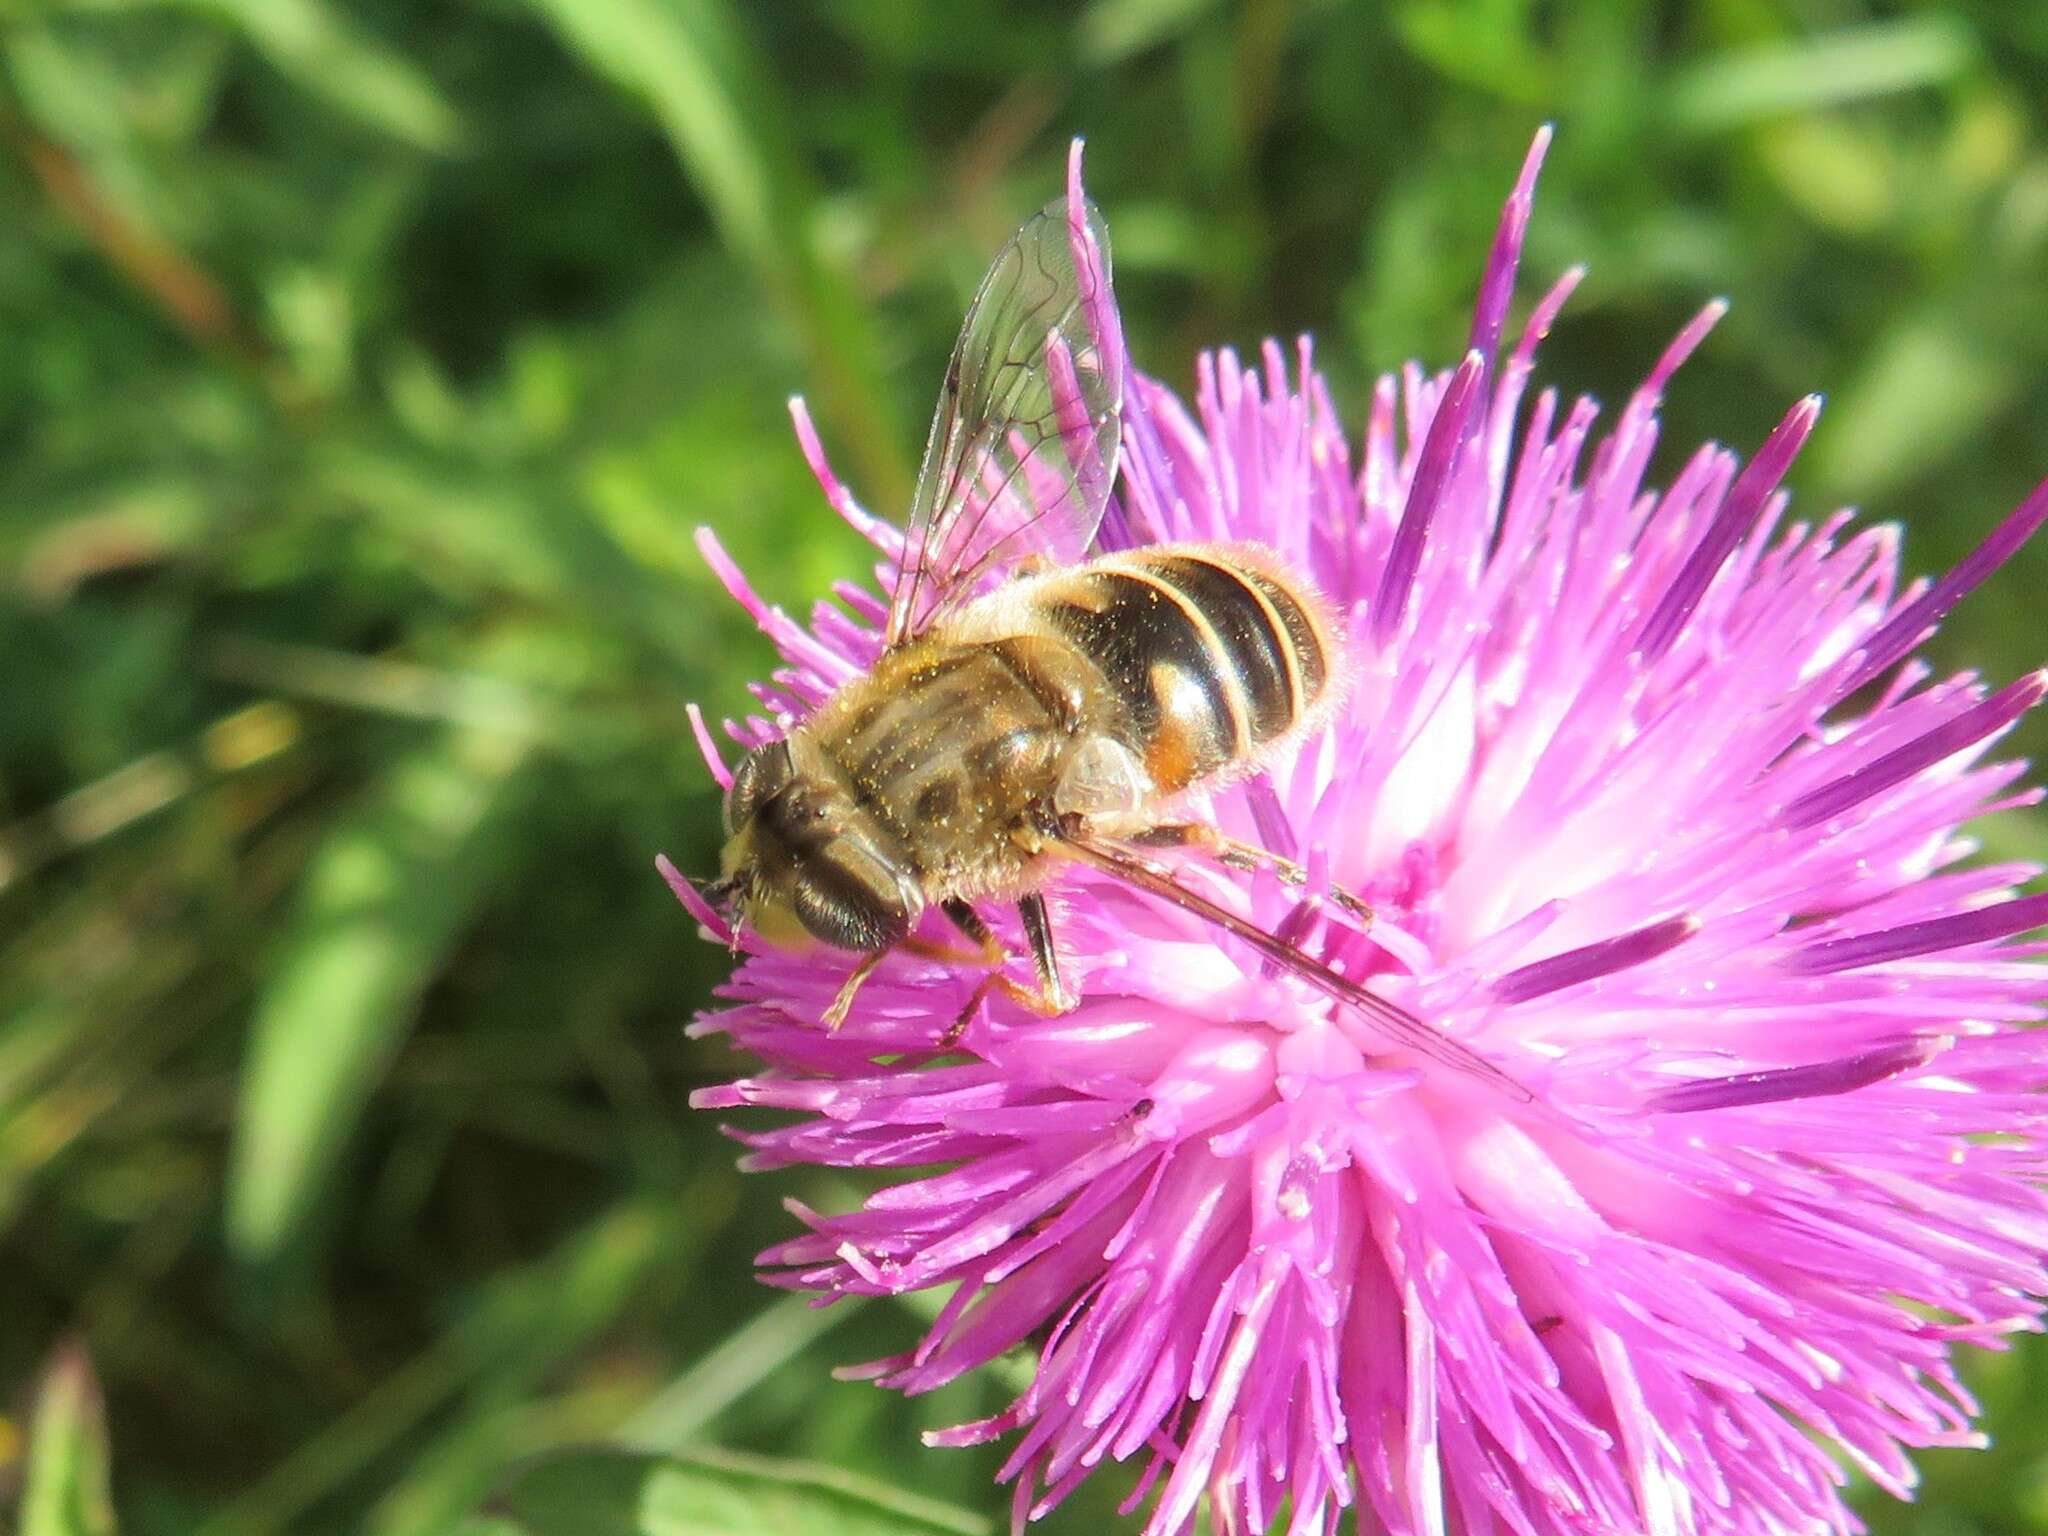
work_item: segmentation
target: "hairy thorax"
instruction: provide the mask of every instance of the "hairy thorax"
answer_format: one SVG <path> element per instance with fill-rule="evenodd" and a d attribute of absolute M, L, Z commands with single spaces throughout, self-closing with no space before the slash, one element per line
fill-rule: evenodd
<path fill-rule="evenodd" d="M 1040 849 L 1061 813 L 1145 821 L 1185 789 L 1253 766 L 1263 748 L 1303 723 L 1325 689 L 1328 626 L 1317 605 L 1268 576 L 1250 551 L 1160 547 L 1022 580 L 969 605 L 921 638 L 882 656 L 872 673 L 851 682 L 802 729 L 876 838 L 902 858 L 932 898 L 1011 896 L 1031 887 Z"/>
<path fill-rule="evenodd" d="M 1027 635 L 960 644 L 940 632 L 884 656 L 872 673 L 849 683 L 804 729 L 841 778 L 858 808 L 913 866 L 930 896 L 1004 896 L 1025 889 L 1034 859 L 1024 832 L 1050 808 L 1062 771 L 1078 743 L 1103 724 L 1089 706 L 1085 657 L 1063 640 Z"/>

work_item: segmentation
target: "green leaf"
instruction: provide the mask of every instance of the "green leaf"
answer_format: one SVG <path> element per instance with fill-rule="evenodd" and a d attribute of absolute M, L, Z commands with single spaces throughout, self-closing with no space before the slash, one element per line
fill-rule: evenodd
<path fill-rule="evenodd" d="M 791 138 L 791 114 L 769 69 L 754 50 L 734 11 L 721 0 L 529 0 L 588 66 L 643 103 L 663 128 L 728 244 L 796 321 L 828 420 L 838 428 L 875 504 L 889 507 L 907 501 L 910 487 L 905 435 L 886 406 L 889 396 L 871 323 L 845 275 L 820 259 L 815 236 L 815 190 Z"/>
<path fill-rule="evenodd" d="M 425 983 L 493 877 L 513 788 L 531 753 L 531 738 L 521 733 L 472 727 L 451 730 L 399 761 L 356 812 L 329 832 L 304 879 L 299 905 L 260 999 L 245 1071 L 227 1192 L 229 1236 L 245 1258 L 269 1257 L 297 1229 L 342 1150 Z"/>
<path fill-rule="evenodd" d="M 1411 0 L 1393 12 L 1395 29 L 1411 51 L 1450 80 L 1475 86 L 1508 100 L 1543 106 L 1557 99 L 1556 73 L 1534 39 L 1530 6 L 1523 0 Z"/>
<path fill-rule="evenodd" d="M 832 1468 L 713 1451 L 670 1459 L 611 1451 L 592 1451 L 551 1459 L 530 1469 L 494 1501 L 490 1519 L 464 1528 L 463 1536 L 708 1536 L 951 1536 L 977 1536 L 988 1529 L 986 1522 L 966 1511 Z"/>
<path fill-rule="evenodd" d="M 38 131 L 66 149 L 89 174 L 89 195 L 95 214 L 121 219 L 131 243 L 139 231 L 147 258 L 158 257 L 157 243 L 187 240 L 193 233 L 189 200 L 180 198 L 174 177 L 152 155 L 133 108 L 135 81 L 99 34 L 55 26 L 32 17 L 10 17 L 0 36 L 0 62 L 20 112 Z"/>
<path fill-rule="evenodd" d="M 1083 58 L 1097 67 L 1114 64 L 1179 36 L 1215 8 L 1213 0 L 1094 0 L 1079 21 L 1079 35 Z"/>
<path fill-rule="evenodd" d="M 858 1311 L 866 1299 L 855 1297 L 830 1308 L 819 1308 L 809 1295 L 790 1295 L 777 1300 L 727 1337 L 641 1407 L 625 1427 L 623 1439 L 637 1448 L 670 1448 L 691 1442 L 736 1400 L 802 1353 L 811 1343 Z"/>
<path fill-rule="evenodd" d="M 45 1376 L 34 1414 L 26 1483 L 19 1523 L 20 1536 L 112 1536 L 116 1528 L 110 1493 L 109 1452 L 102 1397 L 84 1349 L 74 1345 L 62 1348 Z"/>
<path fill-rule="evenodd" d="M 454 149 L 461 137 L 461 120 L 428 78 L 407 61 L 361 33 L 316 0 L 184 0 L 189 9 L 215 16 L 231 25 L 294 82 L 362 122 L 430 152 Z"/>
<path fill-rule="evenodd" d="M 656 1273 L 688 1273 L 696 1253 L 713 1238 L 724 1218 L 726 1202 L 710 1177 L 701 1177 L 674 1198 L 615 1210 L 545 1264 L 497 1282 L 448 1341 L 471 1376 L 460 1422 L 430 1438 L 415 1437 L 406 1473 L 359 1528 L 369 1536 L 406 1536 L 443 1529 L 493 1487 L 524 1454 L 562 1441 L 536 1440 L 526 1425 L 539 1417 L 535 1397 L 546 1378 L 616 1324 Z"/>
<path fill-rule="evenodd" d="M 1846 29 L 1799 40 L 1710 56 L 1685 68 L 1675 77 L 1665 98 L 1667 119 L 1676 127 L 1697 132 L 1716 132 L 1782 114 L 1869 99 L 1946 82 L 1969 70 L 1979 54 L 1975 37 L 1966 24 L 1952 17 L 1931 14 L 1921 18 Z"/>
<path fill-rule="evenodd" d="M 1874 233 L 1895 217 L 1900 194 L 1907 180 L 1887 139 L 1850 120 L 1832 115 L 1803 115 L 1778 122 L 1758 131 L 1755 144 L 1760 159 L 1789 197 L 1820 223 L 1854 234 Z"/>
<path fill-rule="evenodd" d="M 1874 499 L 1933 469 L 1983 428 L 2009 401 L 2021 382 L 2013 363 L 1954 313 L 1932 308 L 1900 318 L 1879 340 L 1850 383 L 1834 400 L 1833 418 L 1815 438 L 1815 458 L 1821 484 L 1830 494 Z"/>
<path fill-rule="evenodd" d="M 778 269 L 793 261 L 796 253 L 783 248 L 793 168 L 785 163 L 774 119 L 780 112 L 726 11 L 713 0 L 533 0 L 586 63 L 643 101 L 667 133 L 731 244 L 753 263 Z"/>
<path fill-rule="evenodd" d="M 539 1388 L 644 1298 L 644 1289 L 655 1274 L 688 1273 L 700 1249 L 722 1231 L 732 1197 L 722 1178 L 710 1173 L 666 1197 L 621 1202 L 531 1265 L 495 1275 L 481 1287 L 450 1300 L 455 1320 L 436 1340 L 379 1381 L 374 1388 L 198 1529 L 197 1536 L 280 1536 L 306 1528 L 308 1510 L 400 1445 L 406 1448 L 406 1471 L 367 1522 L 351 1523 L 351 1531 L 439 1532 L 473 1505 L 531 1445 L 498 1431 L 517 1422 Z M 461 1412 L 445 1411 L 459 1399 Z"/>

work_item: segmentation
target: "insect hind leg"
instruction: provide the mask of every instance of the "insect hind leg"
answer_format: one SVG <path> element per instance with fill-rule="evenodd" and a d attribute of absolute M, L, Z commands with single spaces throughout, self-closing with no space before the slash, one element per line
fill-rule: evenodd
<path fill-rule="evenodd" d="M 1170 871 L 1148 862 L 1130 842 L 1106 839 L 1088 830 L 1085 817 L 1063 817 L 1058 837 L 1067 856 L 1211 923 L 1345 1006 L 1379 1036 L 1382 1044 L 1418 1052 L 1429 1059 L 1485 1083 L 1525 1105 L 1537 1102 L 1534 1093 L 1480 1052 L 1302 950 L 1288 938 L 1267 929 L 1175 880 Z"/>
<path fill-rule="evenodd" d="M 1309 871 L 1299 863 L 1257 845 L 1231 837 L 1208 823 L 1198 822 L 1160 823 L 1128 830 L 1119 829 L 1112 834 L 1117 840 L 1139 847 L 1196 849 L 1207 853 L 1225 867 L 1251 872 L 1268 869 L 1284 884 L 1304 888 L 1309 882 Z M 1335 905 L 1369 926 L 1374 910 L 1358 894 L 1331 882 L 1326 892 Z M 1091 835 L 1102 835 L 1091 828 Z"/>

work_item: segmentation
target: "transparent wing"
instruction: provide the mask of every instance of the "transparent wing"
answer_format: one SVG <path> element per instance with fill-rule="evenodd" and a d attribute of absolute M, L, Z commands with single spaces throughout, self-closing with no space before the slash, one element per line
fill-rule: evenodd
<path fill-rule="evenodd" d="M 1083 557 L 1100 525 L 1117 466 L 1124 357 L 1112 300 L 1107 239 L 1099 214 L 1075 189 L 1028 220 L 998 255 L 973 300 L 952 356 L 929 435 L 906 531 L 903 560 L 885 629 L 885 645 L 894 646 L 922 632 L 933 619 L 1020 558 L 1037 553 L 1063 564 Z"/>

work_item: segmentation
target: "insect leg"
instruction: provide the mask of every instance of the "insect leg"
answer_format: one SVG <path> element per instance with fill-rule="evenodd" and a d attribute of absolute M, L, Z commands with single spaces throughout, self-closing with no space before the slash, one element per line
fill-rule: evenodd
<path fill-rule="evenodd" d="M 844 1022 L 861 987 L 890 951 L 885 948 L 865 955 L 846 979 L 823 1017 L 823 1021 L 828 1032 L 836 1032 Z"/>
<path fill-rule="evenodd" d="M 1230 868 L 1248 871 L 1269 869 L 1286 885 L 1301 886 L 1308 884 L 1308 871 L 1300 864 L 1264 848 L 1233 838 L 1205 822 L 1161 823 L 1132 833 L 1122 839 L 1136 846 L 1163 848 L 1195 848 L 1208 852 L 1216 861 Z M 1368 925 L 1374 912 L 1362 898 L 1345 888 L 1331 883 L 1327 892 L 1336 905 Z"/>
<path fill-rule="evenodd" d="M 1008 959 L 1008 953 L 980 915 L 967 901 L 951 897 L 941 903 L 941 909 L 949 920 L 976 945 L 978 961 L 985 966 L 998 967 Z"/>
<path fill-rule="evenodd" d="M 898 940 L 893 947 L 918 957 L 957 967 L 995 967 L 1007 960 L 1008 953 L 978 913 L 966 902 L 955 898 L 941 902 L 941 909 L 950 921 L 974 943 L 971 949 L 936 942 L 911 935 Z"/>
<path fill-rule="evenodd" d="M 1033 892 L 1019 899 L 1018 911 L 1033 954 L 1042 996 L 1059 1012 L 1070 1011 L 1076 1002 L 1067 991 L 1060 974 L 1056 949 L 1047 907 L 1042 893 Z"/>
<path fill-rule="evenodd" d="M 985 968 L 987 973 L 940 1041 L 946 1048 L 956 1043 L 975 1013 L 992 991 L 998 991 L 1035 1013 L 1049 1018 L 1070 1011 L 1075 1004 L 1060 982 L 1049 923 L 1042 897 L 1034 894 L 1021 899 L 1019 908 L 1032 949 L 1040 986 L 1027 988 L 1002 972 L 1011 955 L 978 912 L 965 900 L 949 899 L 940 904 L 945 915 L 974 945 L 970 950 L 909 935 L 888 948 L 866 954 L 847 977 L 823 1018 L 828 1031 L 836 1031 L 844 1022 L 860 989 L 890 952 L 897 950 L 952 966 Z"/>
<path fill-rule="evenodd" d="M 1073 816 L 1064 819 L 1059 838 L 1059 849 L 1068 857 L 1187 911 L 1230 933 L 1362 1017 L 1386 1043 L 1413 1050 L 1439 1064 L 1473 1077 L 1525 1104 L 1535 1101 L 1531 1091 L 1481 1054 L 1397 1004 L 1382 997 L 1275 934 L 1176 881 L 1169 872 L 1146 861 L 1133 849 L 1089 834 L 1084 818 Z"/>
<path fill-rule="evenodd" d="M 1001 969 L 1010 956 L 984 920 L 968 903 L 955 899 L 941 903 L 946 916 L 979 947 L 980 955 L 972 957 L 990 969 L 940 1039 L 942 1049 L 955 1046 L 991 992 L 998 992 L 1038 1015 L 1050 1018 L 1071 1010 L 1073 1003 L 1060 984 L 1052 948 L 1051 933 L 1042 898 L 1034 894 L 1021 899 L 1019 906 L 1041 980 L 1038 988 L 1026 987 L 1007 976 Z"/>

